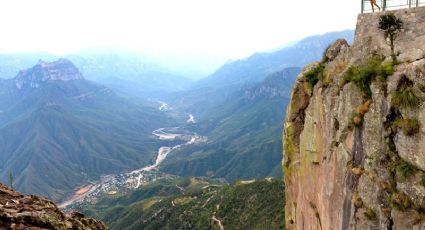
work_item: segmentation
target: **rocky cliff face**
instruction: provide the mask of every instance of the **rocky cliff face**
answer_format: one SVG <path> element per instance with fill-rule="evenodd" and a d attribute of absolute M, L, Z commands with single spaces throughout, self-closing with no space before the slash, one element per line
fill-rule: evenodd
<path fill-rule="evenodd" d="M 24 195 L 14 191 L 0 183 L 0 229 L 14 230 L 33 229 L 59 229 L 98 230 L 108 229 L 102 222 L 90 218 L 86 218 L 81 213 L 64 213 L 51 201 L 36 196 Z"/>
<path fill-rule="evenodd" d="M 286 225 L 288 229 L 425 229 L 425 67 L 425 16 L 425 7 L 416 9 L 395 11 L 394 14 L 403 21 L 404 26 L 395 43 L 398 62 L 392 64 L 390 47 L 382 32 L 378 27 L 379 18 L 383 13 L 359 15 L 354 43 L 351 47 L 343 40 L 339 40 L 326 50 L 323 60 L 319 63 L 314 63 L 306 67 L 297 79 L 293 89 L 291 102 L 288 107 L 284 133 L 284 156 L 283 165 L 285 178 L 286 204 Z"/>
<path fill-rule="evenodd" d="M 21 71 L 18 74 L 15 78 L 15 84 L 18 89 L 25 87 L 37 88 L 45 82 L 50 81 L 60 81 L 79 80 L 83 79 L 82 75 L 79 71 L 69 60 L 65 59 L 60 59 L 56 61 L 48 63 L 41 60 L 33 67 L 29 69 Z"/>

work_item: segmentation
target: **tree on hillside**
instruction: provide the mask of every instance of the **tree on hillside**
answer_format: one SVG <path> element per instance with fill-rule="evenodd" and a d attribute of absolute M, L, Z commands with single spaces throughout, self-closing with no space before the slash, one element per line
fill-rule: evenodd
<path fill-rule="evenodd" d="M 397 62 L 394 45 L 394 42 L 397 36 L 401 30 L 403 26 L 403 24 L 402 20 L 398 18 L 392 13 L 387 13 L 387 14 L 380 16 L 379 27 L 384 33 L 386 39 L 389 39 L 390 42 L 391 54 L 393 62 L 395 63 Z"/>

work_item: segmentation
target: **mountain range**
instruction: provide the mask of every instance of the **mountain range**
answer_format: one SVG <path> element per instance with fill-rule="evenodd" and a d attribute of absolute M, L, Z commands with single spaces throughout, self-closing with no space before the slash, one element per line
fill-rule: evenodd
<path fill-rule="evenodd" d="M 3 181 L 7 181 L 10 173 L 15 177 L 15 187 L 21 191 L 44 195 L 56 200 L 67 192 L 84 183 L 105 174 L 116 173 L 141 167 L 151 162 L 156 154 L 157 147 L 150 135 L 153 130 L 167 124 L 169 118 L 150 107 L 136 104 L 118 96 L 107 87 L 84 79 L 82 73 L 69 61 L 64 59 L 49 63 L 41 61 L 33 67 L 19 72 L 15 78 L 0 81 L 0 153 L 0 177 Z"/>
<path fill-rule="evenodd" d="M 159 128 L 177 126 L 181 129 L 204 136 L 208 141 L 191 145 L 185 145 L 173 150 L 159 166 L 160 171 L 181 176 L 202 176 L 214 178 L 224 178 L 230 182 L 243 178 L 262 178 L 268 176 L 281 177 L 281 138 L 282 122 L 290 95 L 290 90 L 302 65 L 311 60 L 320 60 L 324 48 L 339 37 L 351 38 L 353 31 L 345 31 L 308 38 L 275 52 L 256 54 L 248 58 L 228 63 L 206 78 L 194 83 L 181 78 L 153 63 L 146 61 L 139 56 L 107 54 L 83 54 L 53 61 L 56 56 L 39 54 L 49 62 L 40 61 L 34 66 L 20 71 L 13 77 L 8 77 L 14 70 L 28 64 L 35 57 L 22 55 L 0 55 L 0 66 L 6 66 L 0 73 L 6 75 L 0 82 L 0 179 L 7 182 L 11 173 L 15 180 L 15 187 L 20 191 L 48 196 L 54 200 L 60 200 L 80 186 L 97 181 L 104 175 L 126 172 L 154 163 L 159 147 L 168 146 L 170 142 L 156 138 L 151 132 Z M 167 103 L 167 109 L 159 109 L 160 101 Z M 193 122 L 187 122 L 187 113 L 194 117 Z M 96 80 L 108 84 L 97 83 L 90 80 Z"/>
<path fill-rule="evenodd" d="M 345 39 L 350 43 L 352 43 L 353 37 L 353 30 L 345 30 L 345 31 L 326 33 L 327 34 L 313 36 L 306 38 L 292 45 L 270 53 L 257 53 L 247 58 L 226 63 L 211 75 L 195 83 L 197 87 L 220 87 L 231 85 L 244 84 L 254 82 L 258 82 L 262 80 L 267 76 L 273 73 L 289 67 L 302 67 L 307 64 L 319 60 L 327 47 L 338 38 Z"/>
<path fill-rule="evenodd" d="M 98 82 L 116 90 L 120 93 L 126 95 L 130 93 L 133 95 L 141 95 L 146 96 L 160 92 L 176 91 L 184 89 L 194 80 L 184 77 L 179 73 L 162 66 L 144 55 L 132 52 L 88 50 L 76 53 L 62 56 L 45 53 L 0 54 L 0 78 L 5 79 L 13 78 L 20 70 L 29 68 L 40 59 L 48 61 L 53 61 L 62 58 L 69 60 L 79 69 L 86 79 L 93 81 Z"/>
<path fill-rule="evenodd" d="M 198 122 L 189 128 L 209 138 L 210 142 L 201 146 L 192 146 L 170 155 L 164 162 L 162 168 L 166 172 L 186 176 L 209 176 L 223 178 L 232 181 L 241 178 L 259 178 L 267 176 L 281 176 L 281 154 L 282 150 L 281 139 L 282 121 L 285 116 L 285 110 L 290 97 L 291 89 L 296 77 L 300 71 L 300 67 L 311 61 L 318 61 L 322 59 L 323 52 L 331 43 L 339 38 L 345 38 L 351 42 L 353 38 L 353 31 L 347 30 L 306 38 L 293 45 L 271 53 L 259 53 L 245 59 L 232 62 L 226 64 L 210 76 L 194 84 L 191 89 L 179 93 L 175 93 L 163 100 L 195 115 Z"/>
<path fill-rule="evenodd" d="M 284 115 L 286 105 L 290 97 L 290 87 L 301 69 L 298 68 L 288 68 L 269 76 L 262 82 L 249 86 L 243 87 L 233 93 L 227 102 L 211 108 L 209 113 L 198 118 L 199 122 L 189 127 L 207 137 L 211 140 L 207 144 L 193 146 L 187 149 L 181 149 L 167 158 L 161 169 L 169 173 L 186 176 L 194 175 L 199 176 L 209 176 L 225 178 L 231 181 L 241 178 L 259 178 L 267 176 L 281 176 L 280 162 L 281 158 L 281 136 L 282 124 L 281 120 Z M 251 170 L 246 170 L 247 166 Z"/>

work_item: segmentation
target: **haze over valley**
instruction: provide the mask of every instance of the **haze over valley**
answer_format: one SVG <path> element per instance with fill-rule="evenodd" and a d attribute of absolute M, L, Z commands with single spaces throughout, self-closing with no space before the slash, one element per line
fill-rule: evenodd
<path fill-rule="evenodd" d="M 14 187 L 19 191 L 42 195 L 68 205 L 93 199 L 105 194 L 137 189 L 144 183 L 162 178 L 200 176 L 230 182 L 240 179 L 264 178 L 268 176 L 281 177 L 281 138 L 282 122 L 293 82 L 304 64 L 321 58 L 321 51 L 335 39 L 341 37 L 352 40 L 353 31 L 344 31 L 310 37 L 277 51 L 269 53 L 257 53 L 247 58 L 227 63 L 208 76 L 196 81 L 165 68 L 138 55 L 118 52 L 73 54 L 64 56 L 30 53 L 0 55 L 1 74 L 5 77 L 0 81 L 0 111 L 1 175 L 2 181 L 7 182 L 11 173 L 14 177 Z M 80 188 L 89 188 L 85 197 L 76 195 Z M 293 55 L 301 55 L 293 60 Z"/>
<path fill-rule="evenodd" d="M 312 63 L 327 63 L 329 52 L 338 53 L 334 43 L 351 45 L 354 41 L 354 13 L 348 13 L 339 21 L 327 14 L 317 18 L 318 12 L 308 9 L 301 15 L 295 13 L 296 4 L 273 1 L 267 3 L 236 1 L 199 2 L 186 0 L 180 2 L 116 1 L 70 2 L 45 0 L 37 4 L 30 1 L 18 0 L 26 6 L 19 18 L 16 12 L 22 7 L 16 2 L 7 3 L 0 10 L 0 21 L 9 20 L 12 24 L 0 22 L 0 26 L 8 35 L 0 45 L 0 216 L 0 228 L 24 229 L 30 226 L 47 229 L 186 229 L 284 229 L 289 225 L 285 218 L 285 195 L 283 149 L 282 138 L 288 105 L 293 106 L 295 99 L 303 106 L 307 97 L 294 98 L 294 86 L 304 84 L 302 92 L 312 90 L 303 78 Z M 307 13 L 318 20 L 299 19 Z M 334 12 L 341 17 L 343 12 Z"/>

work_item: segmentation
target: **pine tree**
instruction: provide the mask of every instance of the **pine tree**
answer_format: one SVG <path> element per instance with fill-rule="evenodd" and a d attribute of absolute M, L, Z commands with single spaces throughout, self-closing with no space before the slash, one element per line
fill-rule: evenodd
<path fill-rule="evenodd" d="M 394 42 L 398 34 L 401 30 L 403 26 L 403 24 L 402 20 L 398 18 L 392 13 L 387 13 L 387 14 L 380 16 L 379 27 L 382 31 L 384 31 L 385 38 L 390 40 L 391 56 L 394 63 L 394 65 L 397 61 L 395 51 Z"/>

